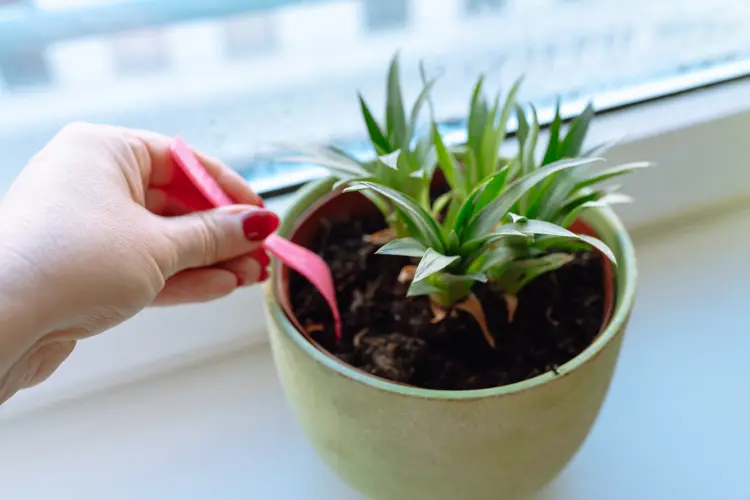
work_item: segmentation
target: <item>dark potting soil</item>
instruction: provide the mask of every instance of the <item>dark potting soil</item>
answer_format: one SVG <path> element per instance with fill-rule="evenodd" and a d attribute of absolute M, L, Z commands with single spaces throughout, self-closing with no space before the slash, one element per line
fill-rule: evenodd
<path fill-rule="evenodd" d="M 474 292 L 483 305 L 489 328 L 496 340 L 496 349 L 490 347 L 472 316 L 456 310 L 438 324 L 432 324 L 433 315 L 427 297 L 406 298 L 407 284 L 398 283 L 398 276 L 404 266 L 415 263 L 412 259 L 374 254 L 378 246 L 364 242 L 362 236 L 385 228 L 382 217 L 374 216 L 366 219 L 335 223 L 321 229 L 313 247 L 332 268 L 343 322 L 343 339 L 337 344 L 330 314 L 322 296 L 301 276 L 292 271 L 290 284 L 292 307 L 300 323 L 320 346 L 348 364 L 380 377 L 415 386 L 432 389 L 461 390 L 496 387 L 524 380 L 557 368 L 577 355 L 591 343 L 599 331 L 603 319 L 604 295 L 602 259 L 594 252 L 580 252 L 573 261 L 562 268 L 536 278 L 519 293 L 517 310 L 513 322 L 508 324 L 506 305 L 500 294 L 483 283 L 474 287 Z"/>

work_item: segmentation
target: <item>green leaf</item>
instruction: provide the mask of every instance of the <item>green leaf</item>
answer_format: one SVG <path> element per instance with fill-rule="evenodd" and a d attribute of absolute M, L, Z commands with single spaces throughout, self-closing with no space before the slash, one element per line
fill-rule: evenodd
<path fill-rule="evenodd" d="M 616 259 L 610 248 L 605 244 L 601 240 L 584 235 L 577 234 L 555 224 L 549 222 L 538 220 L 533 220 L 529 219 L 524 223 L 517 225 L 521 226 L 523 231 L 537 235 L 541 235 L 568 238 L 582 241 L 592 246 L 601 252 L 614 263 L 616 263 Z"/>
<path fill-rule="evenodd" d="M 417 98 L 412 109 L 412 110 L 406 136 L 408 141 L 411 137 L 414 131 L 415 124 L 416 124 L 422 107 L 429 98 L 430 93 L 438 78 L 435 78 L 424 84 L 424 86 Z"/>
<path fill-rule="evenodd" d="M 596 156 L 601 157 L 606 152 L 618 143 L 619 143 L 621 139 L 617 139 L 607 142 L 601 143 L 583 152 L 581 156 L 591 157 Z"/>
<path fill-rule="evenodd" d="M 535 154 L 539 132 L 539 128 L 538 116 L 535 107 L 531 104 L 532 121 L 526 141 L 521 152 L 521 172 L 523 176 L 537 170 L 535 158 Z M 518 201 L 520 207 L 519 209 L 522 214 L 527 214 L 528 208 L 533 200 L 529 199 L 534 193 L 529 193 L 521 196 Z M 544 182 L 549 182 L 553 177 L 552 175 Z"/>
<path fill-rule="evenodd" d="M 285 162 L 295 162 L 308 163 L 326 168 L 334 174 L 339 176 L 350 177 L 366 177 L 372 174 L 365 164 L 353 159 L 346 155 L 340 153 L 331 147 L 305 144 L 292 144 L 283 146 L 296 154 L 293 156 L 286 156 L 281 159 Z"/>
<path fill-rule="evenodd" d="M 632 203 L 633 199 L 629 196 L 621 193 L 609 193 L 596 200 L 588 201 L 565 213 L 562 210 L 555 220 L 563 219 L 560 225 L 567 228 L 580 216 L 583 211 L 590 208 L 598 208 L 616 204 Z"/>
<path fill-rule="evenodd" d="M 415 282 L 421 281 L 434 274 L 441 271 L 456 262 L 460 260 L 460 256 L 446 256 L 438 252 L 431 248 L 428 248 L 418 265 L 413 280 Z"/>
<path fill-rule="evenodd" d="M 539 131 L 539 125 L 537 113 L 535 108 L 531 105 L 532 115 L 532 121 L 527 138 L 523 146 L 521 153 L 522 158 L 521 162 L 522 168 L 522 173 L 525 175 L 535 170 L 536 171 L 534 154 L 536 149 Z"/>
<path fill-rule="evenodd" d="M 351 178 L 341 179 L 335 182 L 332 186 L 331 191 L 337 191 L 341 188 L 355 181 L 355 180 L 360 181 L 370 181 L 374 182 L 377 180 L 373 177 L 362 177 L 358 178 Z"/>
<path fill-rule="evenodd" d="M 573 120 L 567 134 L 560 147 L 560 153 L 561 157 L 570 158 L 574 158 L 579 156 L 586 135 L 591 121 L 594 115 L 593 103 L 590 102 L 586 107 L 582 113 Z"/>
<path fill-rule="evenodd" d="M 439 294 L 444 291 L 438 288 L 427 281 L 421 281 L 417 282 L 413 281 L 410 285 L 407 291 L 407 297 L 413 297 L 418 296 Z"/>
<path fill-rule="evenodd" d="M 379 156 L 376 160 L 385 166 L 394 170 L 399 170 L 399 161 L 401 154 L 401 150 L 395 150 L 395 151 Z"/>
<path fill-rule="evenodd" d="M 376 251 L 376 254 L 389 255 L 394 255 L 410 257 L 423 257 L 427 249 L 422 243 L 415 239 L 410 237 L 406 237 L 393 240 L 390 241 L 381 247 Z"/>
<path fill-rule="evenodd" d="M 484 186 L 479 195 L 474 205 L 474 212 L 478 211 L 485 207 L 501 193 L 506 182 L 509 166 L 506 165 L 483 182 Z"/>
<path fill-rule="evenodd" d="M 464 156 L 464 167 L 465 177 L 464 175 L 465 185 L 464 192 L 469 193 L 480 181 L 478 170 L 478 161 L 474 150 L 468 149 Z"/>
<path fill-rule="evenodd" d="M 456 217 L 458 216 L 459 210 L 461 207 L 461 202 L 455 198 L 452 198 L 449 204 L 445 217 L 443 221 L 443 227 L 452 231 L 455 226 Z"/>
<path fill-rule="evenodd" d="M 449 240 L 448 248 L 451 253 L 455 253 L 459 251 L 460 245 L 460 240 L 457 233 L 454 229 L 450 229 L 449 235 L 448 242 Z"/>
<path fill-rule="evenodd" d="M 528 134 L 529 129 L 529 125 L 525 114 L 522 107 L 516 103 L 515 107 L 516 115 L 518 123 L 516 134 L 519 144 L 519 148 L 522 149 L 526 141 Z"/>
<path fill-rule="evenodd" d="M 549 133 L 549 140 L 547 149 L 542 162 L 542 165 L 546 165 L 560 159 L 558 156 L 558 150 L 560 138 L 560 131 L 562 124 L 562 119 L 560 113 L 560 101 L 558 97 L 556 103 L 555 116 L 550 126 Z"/>
<path fill-rule="evenodd" d="M 541 235 L 562 237 L 577 238 L 576 234 L 560 226 L 546 221 L 531 219 L 527 219 L 524 221 L 514 224 L 514 226 L 518 227 L 518 230 L 530 235 Z"/>
<path fill-rule="evenodd" d="M 436 199 L 432 206 L 432 214 L 436 219 L 445 208 L 452 198 L 452 193 L 448 192 L 450 193 L 445 193 Z"/>
<path fill-rule="evenodd" d="M 516 256 L 515 252 L 512 248 L 501 245 L 483 252 L 475 257 L 468 268 L 469 272 L 485 272 L 491 268 L 499 265 L 504 262 L 513 260 Z"/>
<path fill-rule="evenodd" d="M 475 185 L 481 178 L 479 171 L 482 168 L 480 155 L 482 151 L 482 139 L 484 135 L 489 113 L 488 105 L 482 93 L 482 88 L 484 77 L 480 76 L 475 87 L 472 97 L 468 121 L 467 134 L 467 140 L 468 150 L 473 152 L 473 162 L 466 162 L 466 176 L 470 186 Z"/>
<path fill-rule="evenodd" d="M 407 135 L 407 127 L 401 90 L 398 54 L 393 57 L 391 62 L 388 74 L 387 100 L 386 109 L 386 120 L 389 142 L 398 148 L 408 148 L 408 143 L 410 139 Z"/>
<path fill-rule="evenodd" d="M 362 95 L 360 93 L 359 98 L 361 110 L 366 124 L 371 142 L 378 155 L 382 155 L 394 150 L 377 122 L 371 112 Z"/>
<path fill-rule="evenodd" d="M 515 203 L 527 192 L 537 184 L 551 175 L 563 170 L 593 163 L 600 160 L 587 158 L 578 158 L 558 161 L 548 165 L 543 169 L 537 170 L 515 181 L 508 186 L 501 195 L 496 198 L 483 209 L 473 216 L 466 230 L 467 236 L 463 239 L 475 239 L 490 231 L 506 214 Z"/>
<path fill-rule="evenodd" d="M 652 166 L 652 164 L 648 162 L 633 162 L 608 169 L 593 175 L 577 183 L 573 191 L 577 191 L 592 185 L 600 183 L 618 176 L 630 173 L 636 170 Z"/>
<path fill-rule="evenodd" d="M 608 258 L 613 264 L 617 265 L 617 261 L 615 256 L 611 249 L 602 241 L 597 238 L 592 237 L 585 235 L 577 235 L 578 239 L 588 244 L 598 250 Z"/>
<path fill-rule="evenodd" d="M 510 114 L 516 104 L 516 98 L 523 80 L 523 75 L 522 77 L 517 78 L 507 96 L 497 125 L 498 129 L 498 138 L 496 142 L 499 145 L 504 141 L 507 133 L 507 123 L 510 117 Z"/>
<path fill-rule="evenodd" d="M 371 203 L 376 206 L 386 219 L 386 220 L 393 215 L 391 206 L 383 197 L 374 192 L 370 191 L 362 191 L 361 194 L 365 196 Z"/>
<path fill-rule="evenodd" d="M 534 248 L 535 248 L 541 251 L 546 251 L 550 249 L 561 250 L 572 252 L 590 250 L 590 246 L 579 239 L 572 239 L 567 237 L 553 236 L 540 236 L 534 240 Z"/>
<path fill-rule="evenodd" d="M 498 94 L 491 110 L 487 116 L 477 153 L 478 165 L 478 175 L 477 179 L 481 180 L 489 175 L 495 170 L 495 166 L 499 152 L 498 134 L 495 128 L 495 120 L 499 103 L 499 94 Z"/>
<path fill-rule="evenodd" d="M 423 85 L 423 87 L 427 87 L 429 82 L 423 60 L 421 60 L 419 66 L 420 77 Z M 426 99 L 428 106 L 430 117 L 430 122 L 435 122 L 435 115 L 433 107 L 432 99 L 430 98 L 430 94 L 428 91 Z M 438 80 L 439 75 L 433 79 L 433 82 Z M 412 119 L 412 123 L 415 121 Z"/>
<path fill-rule="evenodd" d="M 466 281 L 475 281 L 483 283 L 487 283 L 488 279 L 487 275 L 483 272 L 473 272 L 475 273 L 460 274 L 456 274 L 444 273 L 441 277 L 441 279 L 447 282 Z"/>
<path fill-rule="evenodd" d="M 474 203 L 479 194 L 479 189 L 474 189 L 467 197 L 461 205 L 459 209 L 453 225 L 453 227 L 459 235 L 462 235 L 465 228 L 465 224 L 473 217 L 474 211 Z"/>
<path fill-rule="evenodd" d="M 492 232 L 481 237 L 466 242 L 461 245 L 459 252 L 462 255 L 470 255 L 472 254 L 481 248 L 503 238 L 512 237 L 518 237 L 526 239 L 530 238 L 524 230 L 523 226 L 516 224 L 504 224 Z"/>
<path fill-rule="evenodd" d="M 438 161 L 448 183 L 452 190 L 461 194 L 465 194 L 465 181 L 462 173 L 453 155 L 449 152 L 444 143 L 438 129 L 437 125 L 433 123 L 433 130 L 434 140 Z"/>
<path fill-rule="evenodd" d="M 516 294 L 527 284 L 537 277 L 543 274 L 557 269 L 572 261 L 574 257 L 571 255 L 563 253 L 555 253 L 540 257 L 527 259 L 504 262 L 498 265 L 500 269 L 494 269 L 490 271 L 497 281 L 500 286 L 508 293 Z"/>
<path fill-rule="evenodd" d="M 365 189 L 370 189 L 382 195 L 398 206 L 403 212 L 403 216 L 411 223 L 418 233 L 411 236 L 418 237 L 425 246 L 434 248 L 440 251 L 444 251 L 444 246 L 441 236 L 441 230 L 433 218 L 419 204 L 416 200 L 392 188 L 373 182 L 366 182 L 356 181 L 344 191 L 357 191 Z"/>
<path fill-rule="evenodd" d="M 579 195 L 573 198 L 569 198 L 563 206 L 559 210 L 556 215 L 558 217 L 563 216 L 571 212 L 581 206 L 587 203 L 596 202 L 602 198 L 616 190 L 618 186 L 610 186 L 600 190 L 586 192 L 585 194 Z"/>

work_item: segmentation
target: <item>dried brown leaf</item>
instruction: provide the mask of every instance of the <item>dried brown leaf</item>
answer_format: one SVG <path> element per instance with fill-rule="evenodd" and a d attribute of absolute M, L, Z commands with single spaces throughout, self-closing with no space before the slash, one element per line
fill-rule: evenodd
<path fill-rule="evenodd" d="M 475 295 L 471 294 L 465 301 L 456 304 L 456 308 L 471 315 L 478 323 L 487 342 L 494 349 L 495 347 L 495 338 L 488 328 L 486 318 L 481 303 Z"/>
<path fill-rule="evenodd" d="M 394 239 L 394 235 L 393 231 L 389 227 L 384 229 L 376 232 L 362 237 L 363 241 L 370 244 L 379 245 L 383 245 L 389 242 Z"/>
<path fill-rule="evenodd" d="M 398 282 L 402 284 L 406 284 L 411 283 L 414 277 L 416 272 L 417 266 L 413 265 L 405 265 L 401 270 L 398 277 Z"/>
<path fill-rule="evenodd" d="M 508 323 L 513 323 L 515 315 L 518 305 L 518 299 L 517 295 L 508 293 L 504 293 L 503 298 L 506 304 L 507 312 Z"/>
<path fill-rule="evenodd" d="M 431 320 L 431 324 L 436 324 L 444 320 L 447 316 L 449 311 L 445 308 L 439 306 L 431 302 L 431 308 L 433 315 L 433 319 Z"/>

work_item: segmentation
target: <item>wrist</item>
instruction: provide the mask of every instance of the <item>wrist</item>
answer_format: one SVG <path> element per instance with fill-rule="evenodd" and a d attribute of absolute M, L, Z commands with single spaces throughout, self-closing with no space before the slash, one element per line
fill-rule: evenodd
<path fill-rule="evenodd" d="M 23 260 L 21 256 L 5 248 L 0 248 L 0 376 L 4 373 L 49 330 L 49 326 L 45 324 L 45 316 L 42 312 L 42 288 L 39 277 L 29 262 Z"/>

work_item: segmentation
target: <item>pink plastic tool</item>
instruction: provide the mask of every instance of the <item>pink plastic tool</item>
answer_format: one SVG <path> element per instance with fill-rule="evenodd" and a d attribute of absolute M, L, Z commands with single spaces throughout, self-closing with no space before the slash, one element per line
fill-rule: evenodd
<path fill-rule="evenodd" d="M 179 168 L 170 188 L 175 192 L 179 192 L 181 200 L 193 210 L 205 210 L 216 207 L 234 204 L 233 200 L 226 194 L 216 181 L 205 169 L 192 150 L 180 137 L 174 139 L 170 149 L 171 155 Z M 322 295 L 330 307 L 334 321 L 335 333 L 338 341 L 341 337 L 341 322 L 332 275 L 330 269 L 323 259 L 313 252 L 273 233 L 264 241 L 264 248 L 286 265 L 304 276 Z"/>

